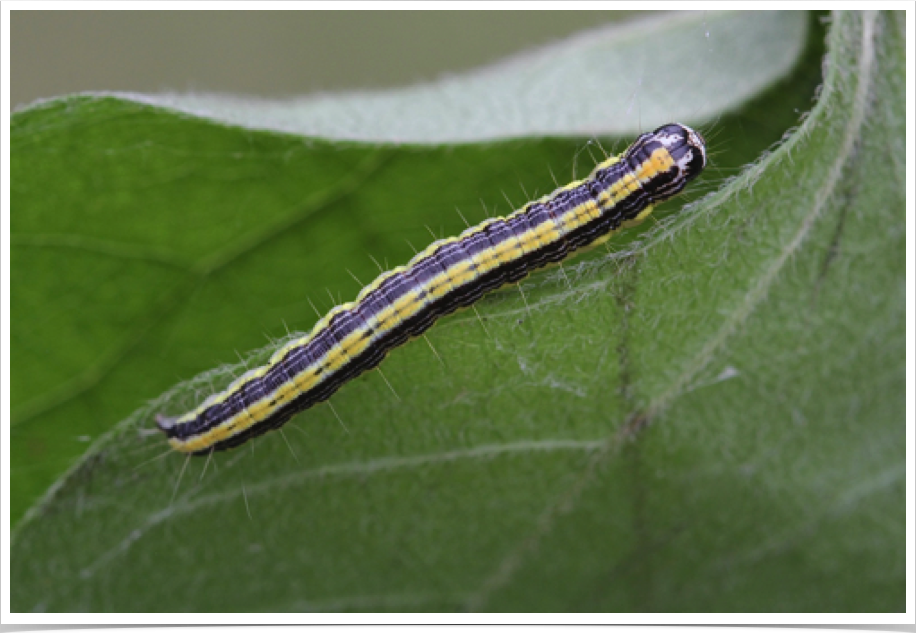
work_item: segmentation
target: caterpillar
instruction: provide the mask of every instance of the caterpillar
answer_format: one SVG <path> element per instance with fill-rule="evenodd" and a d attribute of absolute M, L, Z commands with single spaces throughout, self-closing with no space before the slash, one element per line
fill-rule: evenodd
<path fill-rule="evenodd" d="M 570 183 L 504 217 L 491 218 L 453 238 L 435 241 L 403 266 L 384 273 L 360 291 L 356 300 L 336 307 L 316 324 L 310 334 L 290 342 L 274 353 L 266 365 L 246 372 L 221 392 L 212 395 L 192 411 L 176 416 L 156 415 L 156 423 L 176 451 L 200 455 L 233 447 L 281 426 L 296 414 L 327 399 L 344 384 L 378 365 L 392 349 L 425 332 L 440 317 L 471 305 L 487 292 L 522 279 L 533 271 L 608 240 L 618 230 L 641 223 L 657 204 L 676 195 L 706 167 L 705 139 L 686 125 L 671 123 L 639 136 L 623 153 L 599 163 L 587 178 Z"/>

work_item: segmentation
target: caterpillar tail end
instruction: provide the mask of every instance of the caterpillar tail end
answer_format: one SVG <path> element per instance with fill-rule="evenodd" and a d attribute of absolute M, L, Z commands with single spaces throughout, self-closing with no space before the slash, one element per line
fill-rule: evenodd
<path fill-rule="evenodd" d="M 174 428 L 178 417 L 173 417 L 157 414 L 155 417 L 155 422 L 158 428 L 168 436 L 170 436 L 171 432 Z"/>
<path fill-rule="evenodd" d="M 154 417 L 155 423 L 159 430 L 163 432 L 168 440 L 168 442 L 173 449 L 181 453 L 195 453 L 195 451 L 189 447 L 187 443 L 178 437 L 176 438 L 179 416 L 169 416 L 158 414 Z"/>

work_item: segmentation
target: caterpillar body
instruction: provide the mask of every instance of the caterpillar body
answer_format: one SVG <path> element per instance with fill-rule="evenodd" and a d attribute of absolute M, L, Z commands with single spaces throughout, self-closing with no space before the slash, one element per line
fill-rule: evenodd
<path fill-rule="evenodd" d="M 586 248 L 603 242 L 620 229 L 640 223 L 651 213 L 654 205 L 680 193 L 706 166 L 706 146 L 702 136 L 683 124 L 672 123 L 640 136 L 621 155 L 604 160 L 584 180 L 574 181 L 504 217 L 491 218 L 455 237 L 434 242 L 405 265 L 384 273 L 361 291 L 355 301 L 336 307 L 316 324 L 310 334 L 289 343 L 274 353 L 268 363 L 239 377 L 223 391 L 210 396 L 194 410 L 177 416 L 158 415 L 155 421 L 175 450 L 199 455 L 230 448 L 282 425 L 297 413 L 327 399 L 343 385 L 365 371 L 375 368 L 393 348 L 426 331 L 438 318 L 474 303 L 486 292 L 520 280 L 538 268 L 561 261 Z"/>

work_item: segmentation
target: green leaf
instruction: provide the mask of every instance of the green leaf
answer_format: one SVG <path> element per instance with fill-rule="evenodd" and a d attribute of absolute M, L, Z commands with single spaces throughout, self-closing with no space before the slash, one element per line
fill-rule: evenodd
<path fill-rule="evenodd" d="M 31 505 L 12 538 L 11 597 L 13 611 L 537 610 L 556 611 L 892 611 L 904 609 L 904 22 L 902 13 L 834 15 L 820 97 L 810 115 L 771 153 L 762 155 L 806 110 L 819 77 L 822 35 L 815 24 L 794 70 L 784 61 L 788 38 L 751 38 L 770 19 L 798 32 L 799 13 L 711 17 L 698 32 L 702 55 L 674 45 L 669 17 L 638 26 L 658 59 L 601 83 L 614 98 L 637 91 L 645 128 L 659 117 L 718 121 L 706 132 L 716 163 L 698 187 L 715 193 L 604 250 L 539 275 L 481 300 L 477 310 L 445 319 L 428 336 L 395 351 L 381 369 L 352 382 L 331 400 L 243 449 L 185 463 L 150 428 L 154 413 L 180 411 L 233 378 L 235 353 L 263 346 L 258 337 L 311 327 L 310 298 L 321 312 L 359 288 L 378 272 L 366 254 L 399 264 L 430 239 L 462 229 L 456 206 L 474 223 L 513 204 L 553 187 L 550 175 L 589 171 L 580 140 L 548 139 L 513 81 L 486 83 L 464 108 L 517 109 L 518 121 L 496 142 L 444 146 L 453 112 L 402 109 L 427 132 L 429 145 L 359 144 L 279 134 L 273 107 L 248 108 L 239 127 L 120 97 L 82 96 L 51 101 L 15 114 L 12 131 L 13 387 L 12 465 L 14 517 Z M 544 99 L 545 112 L 559 107 L 557 135 L 577 132 L 561 121 L 586 121 L 597 90 L 573 79 L 574 62 L 552 66 L 534 55 L 534 75 L 562 74 L 563 99 Z M 495 138 L 466 112 L 467 139 Z M 138 403 L 184 381 L 118 424 Z M 390 138 L 392 117 L 381 117 L 376 138 Z M 722 176 L 757 158 L 754 165 L 728 181 Z M 613 127 L 588 132 L 625 135 Z M 758 52 L 771 39 L 779 50 Z"/>

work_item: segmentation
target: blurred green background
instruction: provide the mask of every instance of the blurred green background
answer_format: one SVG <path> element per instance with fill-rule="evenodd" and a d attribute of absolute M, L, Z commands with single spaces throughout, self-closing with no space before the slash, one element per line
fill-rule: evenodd
<path fill-rule="evenodd" d="M 267 96 L 288 96 L 320 91 L 398 86 L 433 79 L 444 73 L 464 71 L 527 48 L 547 43 L 587 28 L 633 17 L 634 12 L 418 12 L 280 12 L 15 11 L 11 15 L 11 102 L 14 108 L 40 99 L 81 91 L 215 91 Z"/>

